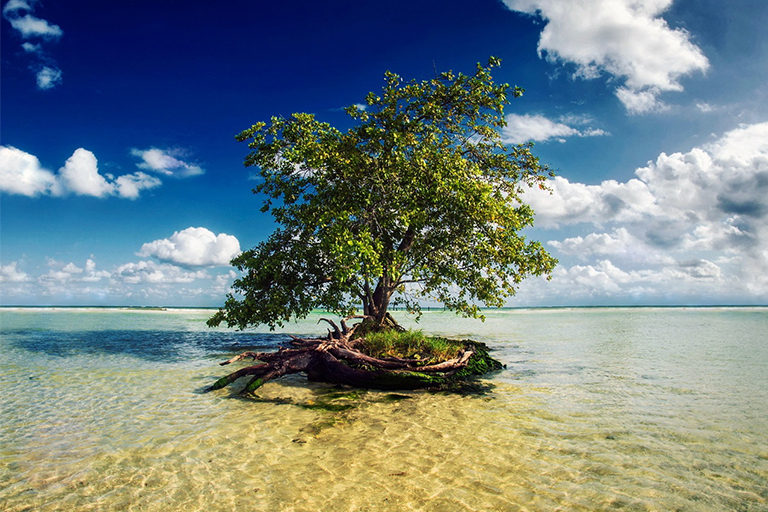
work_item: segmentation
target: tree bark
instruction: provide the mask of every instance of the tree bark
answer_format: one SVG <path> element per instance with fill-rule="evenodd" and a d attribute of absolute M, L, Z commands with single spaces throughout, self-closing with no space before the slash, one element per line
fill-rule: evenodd
<path fill-rule="evenodd" d="M 360 339 L 353 336 L 359 324 L 349 327 L 346 318 L 340 322 L 341 327 L 331 320 L 321 319 L 333 326 L 326 338 L 291 338 L 291 348 L 282 347 L 276 352 L 245 352 L 219 364 L 226 365 L 247 359 L 251 359 L 260 363 L 251 366 L 247 366 L 217 380 L 207 391 L 220 389 L 246 376 L 252 377 L 240 393 L 247 394 L 252 393 L 268 381 L 293 373 L 306 373 L 310 380 L 376 389 L 393 390 L 402 389 L 440 388 L 449 384 L 457 373 L 467 368 L 474 357 L 486 358 L 493 362 L 491 369 L 501 368 L 501 364 L 490 358 L 484 350 L 477 350 L 482 344 L 467 343 L 463 352 L 456 358 L 436 364 L 425 365 L 423 361 L 415 359 L 390 358 L 382 359 L 372 357 L 358 350 Z M 487 368 L 484 362 L 480 367 Z"/>

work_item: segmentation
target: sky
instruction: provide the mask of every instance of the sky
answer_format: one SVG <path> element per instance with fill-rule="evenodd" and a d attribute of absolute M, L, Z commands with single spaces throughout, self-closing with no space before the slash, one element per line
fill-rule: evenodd
<path fill-rule="evenodd" d="M 550 281 L 536 278 L 524 282 L 508 306 L 681 305 L 768 304 L 768 32 L 768 3 L 763 0 L 470 0 L 230 2 L 116 0 L 100 1 L 8 0 L 2 4 L 0 96 L 0 305 L 220 306 L 238 272 L 227 264 L 233 256 L 265 239 L 275 226 L 253 193 L 253 173 L 241 165 L 248 149 L 233 137 L 258 121 L 307 111 L 343 130 L 351 126 L 343 107 L 363 103 L 366 93 L 381 90 L 387 69 L 408 79 L 424 80 L 441 71 L 471 73 L 492 55 L 503 59 L 493 78 L 525 89 L 524 97 L 511 100 L 502 137 L 509 144 L 533 141 L 535 155 L 555 171 L 550 193 L 530 191 L 524 197 L 536 210 L 535 227 L 525 230 L 560 261 Z"/>

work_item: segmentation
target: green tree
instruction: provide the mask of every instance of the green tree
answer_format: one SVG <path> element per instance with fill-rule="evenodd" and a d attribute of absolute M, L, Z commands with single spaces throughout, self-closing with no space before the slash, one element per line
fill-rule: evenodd
<path fill-rule="evenodd" d="M 238 141 L 250 141 L 245 166 L 257 168 L 261 180 L 253 191 L 266 197 L 261 211 L 271 213 L 279 226 L 269 238 L 231 261 L 244 275 L 233 283 L 241 298 L 229 294 L 223 307 L 208 323 L 243 327 L 256 324 L 280 326 L 293 317 L 304 317 L 315 308 L 323 308 L 344 316 L 361 311 L 382 325 L 392 321 L 387 312 L 390 305 L 401 304 L 418 313 L 420 299 L 434 300 L 465 316 L 481 316 L 478 304 L 501 307 L 523 279 L 532 275 L 549 275 L 556 262 L 537 241 L 527 241 L 520 231 L 533 224 L 533 210 L 520 199 L 525 187 L 543 187 L 549 171 L 531 152 L 531 144 L 505 146 L 499 132 L 505 125 L 504 108 L 510 97 L 521 97 L 523 89 L 493 82 L 490 70 L 500 64 L 499 59 L 491 58 L 486 67 L 478 64 L 474 75 L 446 72 L 428 80 L 404 82 L 399 75 L 387 72 L 381 94 L 368 93 L 365 106 L 345 109 L 354 124 L 343 132 L 305 112 L 256 124 L 236 136 Z"/>

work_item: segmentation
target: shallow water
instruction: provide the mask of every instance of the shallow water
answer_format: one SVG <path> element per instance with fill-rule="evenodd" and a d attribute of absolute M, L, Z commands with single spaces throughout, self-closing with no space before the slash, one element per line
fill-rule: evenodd
<path fill-rule="evenodd" d="M 485 323 L 463 320 L 444 312 L 426 312 L 419 326 L 427 332 L 486 341 L 508 369 L 484 379 L 491 392 L 476 396 L 425 393 L 348 392 L 293 376 L 263 386 L 257 400 L 239 399 L 231 388 L 203 395 L 200 390 L 233 369 L 216 364 L 242 350 L 271 348 L 286 340 L 285 335 L 264 330 L 241 333 L 204 327 L 209 311 L 167 311 L 0 309 L 0 405 L 0 511 L 98 510 L 177 511 L 281 510 L 288 511 L 345 510 L 530 510 L 766 511 L 768 503 L 768 308 L 505 310 L 490 313 Z M 295 334 L 312 334 L 321 331 L 315 316 L 285 330 Z"/>

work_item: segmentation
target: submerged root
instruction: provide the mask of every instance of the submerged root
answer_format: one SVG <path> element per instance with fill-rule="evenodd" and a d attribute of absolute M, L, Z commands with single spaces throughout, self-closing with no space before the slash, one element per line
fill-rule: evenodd
<path fill-rule="evenodd" d="M 306 373 L 310 380 L 367 388 L 387 390 L 435 388 L 448 388 L 457 380 L 499 369 L 503 366 L 488 355 L 487 348 L 482 344 L 466 340 L 464 350 L 454 359 L 427 365 L 421 359 L 381 358 L 371 357 L 358 349 L 362 344 L 360 339 L 353 339 L 354 333 L 359 324 L 349 328 L 346 323 L 347 318 L 341 321 L 341 327 L 331 320 L 324 319 L 332 328 L 326 338 L 301 338 L 291 337 L 291 348 L 281 348 L 276 352 L 267 353 L 245 352 L 221 363 L 226 365 L 249 358 L 260 363 L 238 370 L 218 380 L 205 391 L 219 390 L 243 377 L 252 377 L 241 393 L 246 394 L 252 393 L 268 381 L 293 373 Z"/>

